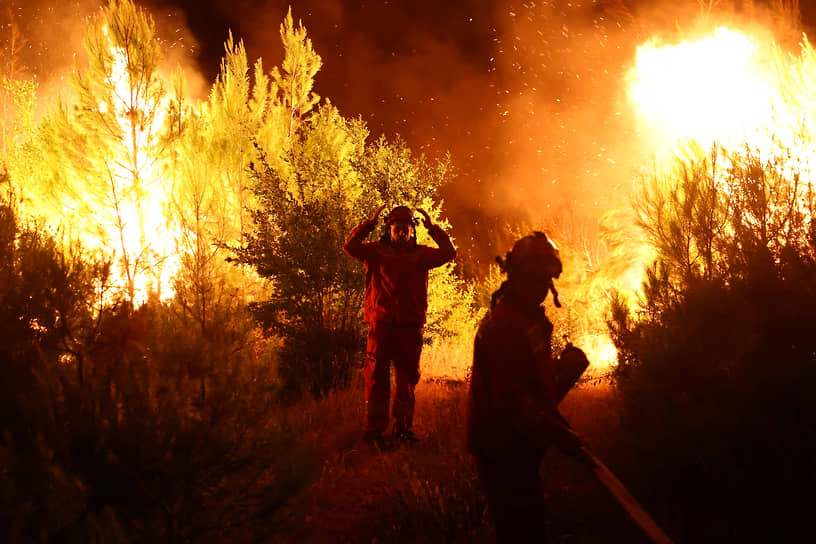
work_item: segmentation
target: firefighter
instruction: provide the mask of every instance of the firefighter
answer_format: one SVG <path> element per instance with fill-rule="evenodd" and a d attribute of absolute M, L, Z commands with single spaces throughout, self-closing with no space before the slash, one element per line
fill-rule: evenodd
<path fill-rule="evenodd" d="M 419 363 L 422 346 L 422 332 L 426 319 L 428 271 L 455 259 L 456 252 L 447 234 L 421 209 L 422 223 L 438 248 L 421 245 L 416 243 L 416 227 L 418 223 L 411 209 L 406 206 L 397 206 L 386 216 L 383 234 L 377 242 L 363 242 L 374 229 L 385 206 L 381 206 L 370 218 L 354 229 L 342 248 L 347 254 L 365 264 L 366 270 L 364 305 L 364 318 L 369 327 L 364 368 L 366 413 L 364 439 L 379 446 L 383 445 L 383 435 L 389 424 L 390 369 L 393 362 L 395 378 L 395 390 L 391 400 L 392 434 L 398 442 L 414 442 L 412 424 L 415 400 L 414 389 L 420 377 Z"/>
<path fill-rule="evenodd" d="M 553 279 L 559 277 L 562 267 L 557 249 L 543 232 L 535 232 L 518 240 L 504 259 L 497 259 L 508 278 L 493 295 L 490 309 L 480 324 L 475 341 L 468 410 L 467 445 L 475 460 L 479 478 L 487 499 L 488 510 L 495 524 L 497 542 L 544 542 L 547 537 L 545 523 L 545 497 L 539 467 L 545 449 L 553 444 L 568 455 L 587 461 L 579 439 L 557 412 L 558 401 L 574 383 L 584 366 L 565 388 L 556 377 L 559 361 L 551 354 L 551 339 L 553 328 L 541 304 L 551 291 L 559 307 Z M 570 366 L 576 359 L 573 346 L 564 361 Z"/>

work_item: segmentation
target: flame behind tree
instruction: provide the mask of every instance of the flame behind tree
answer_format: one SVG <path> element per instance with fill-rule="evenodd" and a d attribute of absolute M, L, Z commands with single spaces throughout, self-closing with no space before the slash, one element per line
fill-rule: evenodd
<path fill-rule="evenodd" d="M 785 53 L 776 43 L 758 45 L 744 34 L 721 28 L 711 37 L 674 46 L 644 45 L 639 52 L 631 95 L 643 115 L 648 134 L 660 143 L 654 168 L 644 174 L 633 198 L 637 221 L 644 234 L 644 242 L 652 251 L 639 264 L 645 275 L 635 318 L 628 314 L 631 301 L 613 300 L 612 334 L 619 348 L 619 371 L 624 373 L 637 362 L 631 334 L 638 327 L 662 321 L 701 285 L 731 287 L 753 282 L 760 283 L 774 276 L 786 281 L 802 277 L 814 254 L 813 131 L 813 90 L 816 86 L 816 55 L 807 37 L 801 41 L 799 55 Z"/>
<path fill-rule="evenodd" d="M 742 148 L 746 142 L 767 156 L 786 148 L 811 161 L 815 157 L 808 134 L 816 124 L 813 114 L 813 93 L 816 82 L 816 55 L 807 37 L 803 37 L 798 55 L 785 52 L 778 44 L 725 27 L 720 27 L 711 36 L 674 45 L 659 45 L 653 40 L 638 48 L 635 65 L 630 75 L 630 97 L 639 117 L 640 124 L 653 146 L 652 150 L 658 158 L 670 156 L 690 140 L 706 149 L 716 145 L 733 151 Z"/>
<path fill-rule="evenodd" d="M 564 277 L 565 294 L 588 309 L 577 313 L 596 319 L 598 306 L 605 306 L 619 294 L 634 294 L 626 302 L 635 303 L 646 295 L 641 289 L 644 279 L 654 287 L 656 274 L 671 274 L 673 283 L 722 274 L 725 247 L 723 240 L 736 225 L 727 216 L 740 199 L 744 204 L 749 191 L 765 193 L 771 214 L 782 210 L 809 215 L 812 204 L 808 184 L 816 156 L 812 144 L 814 88 L 816 84 L 816 55 L 805 37 L 798 55 L 788 53 L 769 40 L 721 26 L 708 35 L 674 44 L 664 44 L 653 38 L 639 47 L 628 79 L 630 101 L 635 111 L 642 142 L 655 161 L 645 168 L 635 183 L 636 210 L 610 210 L 599 220 L 600 237 L 607 252 L 599 266 L 573 283 L 579 286 L 572 290 Z M 588 346 L 586 337 L 577 339 L 597 360 L 603 360 L 601 351 L 612 354 L 607 337 L 603 351 Z M 648 266 L 660 255 L 667 257 L 662 269 Z M 572 247 L 582 247 L 568 239 L 564 252 L 569 259 Z M 796 198 L 794 209 L 785 199 Z M 592 263 L 592 259 L 582 257 L 578 262 Z M 757 174 L 765 169 L 766 175 L 760 179 Z"/>
<path fill-rule="evenodd" d="M 816 54 L 806 37 L 802 39 L 799 56 L 785 53 L 775 43 L 758 45 L 755 39 L 722 27 L 712 36 L 698 41 L 660 47 L 648 43 L 640 48 L 632 79 L 631 96 L 653 141 L 661 142 L 655 151 L 659 160 L 654 170 L 646 174 L 635 198 L 640 222 L 656 251 L 674 265 L 666 271 L 686 284 L 697 278 L 710 280 L 723 275 L 722 267 L 735 264 L 727 261 L 748 247 L 744 244 L 726 251 L 718 239 L 744 236 L 748 232 L 758 228 L 758 238 L 747 245 L 763 247 L 779 258 L 780 246 L 802 236 L 802 222 L 812 217 L 813 199 L 811 178 L 816 161 L 811 139 L 816 122 L 813 116 L 813 91 L 816 86 Z M 773 218 L 784 220 L 782 226 L 773 224 Z"/>
<path fill-rule="evenodd" d="M 58 219 L 87 245 L 113 255 L 118 269 L 124 279 L 123 290 L 131 302 L 145 301 L 148 291 L 161 296 L 167 269 L 171 268 L 169 227 L 166 210 L 168 194 L 172 192 L 172 180 L 165 177 L 169 147 L 178 135 L 172 128 L 177 125 L 168 116 L 168 98 L 159 69 L 162 56 L 151 18 L 129 0 L 113 0 L 90 24 L 84 43 L 90 61 L 86 70 L 75 69 L 72 80 L 77 95 L 73 108 L 63 104 L 43 123 L 37 147 L 43 154 L 39 184 L 25 194 L 36 203 L 31 211 Z"/>
<path fill-rule="evenodd" d="M 642 121 L 656 138 L 658 149 L 671 149 L 675 141 L 690 138 L 706 147 L 715 141 L 735 141 L 753 134 L 770 120 L 772 113 L 771 101 L 773 89 L 768 80 L 769 63 L 763 61 L 759 47 L 752 38 L 722 26 L 713 35 L 694 42 L 687 41 L 674 46 L 660 46 L 654 43 L 648 43 L 638 48 L 635 68 L 632 77 L 630 94 Z"/>

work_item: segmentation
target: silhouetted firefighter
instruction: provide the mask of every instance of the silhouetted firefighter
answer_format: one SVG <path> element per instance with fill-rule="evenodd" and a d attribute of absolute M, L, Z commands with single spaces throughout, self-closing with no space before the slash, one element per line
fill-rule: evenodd
<path fill-rule="evenodd" d="M 609 469 L 590 453 L 557 410 L 557 406 L 590 364 L 582 350 L 568 344 L 558 359 L 552 356 L 551 340 L 553 328 L 541 304 L 552 291 L 556 307 L 561 307 L 553 280 L 561 275 L 562 267 L 558 251 L 543 232 L 535 232 L 518 240 L 504 259 L 496 259 L 508 278 L 493 295 L 490 310 L 482 320 L 475 339 L 467 427 L 467 449 L 474 455 L 480 480 L 485 492 L 499 543 L 547 542 L 545 493 L 538 469 L 545 450 L 552 445 L 586 465 L 653 542 L 667 544 L 671 541 Z"/>
<path fill-rule="evenodd" d="M 552 325 L 541 304 L 552 290 L 556 306 L 560 306 L 552 280 L 560 276 L 562 265 L 557 250 L 544 233 L 535 232 L 518 240 L 504 259 L 497 260 L 508 278 L 493 295 L 490 310 L 482 320 L 475 341 L 468 415 L 468 449 L 475 457 L 479 476 L 495 526 L 498 542 L 544 542 L 547 536 L 544 520 L 545 497 L 539 471 L 541 459 L 548 445 L 554 445 L 567 454 L 589 462 L 580 440 L 557 412 L 557 405 L 588 365 L 587 357 L 577 348 L 569 346 L 560 359 L 553 358 L 551 352 Z"/>
<path fill-rule="evenodd" d="M 423 225 L 439 248 L 417 244 L 415 228 L 418 222 L 409 207 L 397 206 L 386 216 L 384 231 L 378 242 L 364 242 L 365 238 L 374 230 L 384 206 L 380 206 L 370 219 L 361 224 L 353 231 L 343 247 L 346 253 L 366 264 L 364 317 L 369 326 L 364 372 L 366 412 L 365 440 L 382 446 L 383 434 L 389 423 L 390 368 L 393 361 L 395 374 L 395 389 L 391 406 L 393 420 L 393 435 L 398 441 L 411 442 L 415 440 L 412 430 L 414 403 L 414 389 L 420 377 L 419 363 L 422 346 L 422 332 L 426 320 L 428 271 L 455 259 L 456 252 L 447 234 L 433 223 L 425 210 L 418 210 L 423 217 Z"/>

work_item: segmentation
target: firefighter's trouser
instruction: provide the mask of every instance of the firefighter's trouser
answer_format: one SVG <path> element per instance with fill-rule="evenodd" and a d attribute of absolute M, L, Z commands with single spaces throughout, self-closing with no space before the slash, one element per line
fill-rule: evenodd
<path fill-rule="evenodd" d="M 475 456 L 479 479 L 487 499 L 488 512 L 495 525 L 497 543 L 542 543 L 548 541 L 548 528 L 546 522 L 546 497 L 539 471 L 541 459 L 540 454 L 519 452 L 519 454 L 497 458 Z"/>
<path fill-rule="evenodd" d="M 395 389 L 391 402 L 391 414 L 394 420 L 394 432 L 398 433 L 411 429 L 415 402 L 414 389 L 420 378 L 419 365 L 422 346 L 422 326 L 398 326 L 382 323 L 371 323 L 369 329 L 364 370 L 365 384 L 366 418 L 365 425 L 367 431 L 386 431 L 389 422 L 390 370 L 393 361 L 395 378 Z"/>

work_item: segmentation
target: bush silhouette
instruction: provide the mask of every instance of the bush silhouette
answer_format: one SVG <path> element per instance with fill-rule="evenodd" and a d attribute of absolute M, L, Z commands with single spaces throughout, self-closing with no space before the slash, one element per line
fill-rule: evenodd
<path fill-rule="evenodd" d="M 641 221 L 657 251 L 657 261 L 647 270 L 643 300 L 635 313 L 619 298 L 613 302 L 609 326 L 620 355 L 615 379 L 624 399 L 623 427 L 627 430 L 641 492 L 655 501 L 656 509 L 665 511 L 668 528 L 680 541 L 743 541 L 792 535 L 803 529 L 808 491 L 816 481 L 809 452 L 816 448 L 815 409 L 811 400 L 816 368 L 816 268 L 809 187 L 800 181 L 794 165 L 782 159 L 761 159 L 749 149 L 736 153 L 702 153 L 698 150 L 676 160 L 674 171 L 663 179 L 654 179 L 637 201 Z"/>
<path fill-rule="evenodd" d="M 101 304 L 110 266 L 87 256 L 77 245 L 66 246 L 41 229 L 18 226 L 12 208 L 0 206 L 0 462 L 0 532 L 8 542 L 59 541 L 73 542 L 178 541 L 252 534 L 260 538 L 280 528 L 282 507 L 306 484 L 311 473 L 310 457 L 295 445 L 293 434 L 275 415 L 275 390 L 268 387 L 267 366 L 252 358 L 253 347 L 247 340 L 250 329 L 233 326 L 228 334 L 205 337 L 169 304 L 152 303 L 135 310 L 125 303 Z"/>

